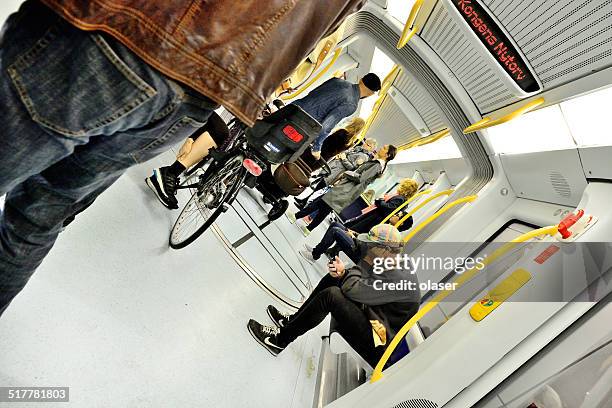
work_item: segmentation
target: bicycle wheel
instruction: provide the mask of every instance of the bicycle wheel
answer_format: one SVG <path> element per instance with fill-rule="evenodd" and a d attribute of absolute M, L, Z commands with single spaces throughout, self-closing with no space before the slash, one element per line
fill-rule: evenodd
<path fill-rule="evenodd" d="M 201 177 L 199 186 L 181 212 L 172 229 L 169 239 L 170 248 L 177 249 L 183 248 L 195 241 L 198 237 L 208 229 L 221 213 L 226 211 L 235 198 L 243 184 L 246 176 L 246 169 L 242 166 L 243 156 L 237 155 L 227 161 L 223 167 L 210 165 Z"/>
<path fill-rule="evenodd" d="M 179 184 L 181 187 L 190 186 L 196 184 L 201 176 L 206 173 L 207 166 L 209 165 L 212 160 L 211 157 L 206 157 L 198 163 L 185 171 L 182 176 Z M 195 191 L 195 188 L 190 188 L 191 192 Z"/>

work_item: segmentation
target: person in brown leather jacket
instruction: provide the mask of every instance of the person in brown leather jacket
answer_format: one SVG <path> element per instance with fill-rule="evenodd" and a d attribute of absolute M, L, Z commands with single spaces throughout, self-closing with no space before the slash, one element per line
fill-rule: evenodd
<path fill-rule="evenodd" d="M 334 31 L 345 18 L 363 5 L 364 0 L 202 0 L 28 0 L 5 22 L 0 39 L 0 89 L 2 133 L 0 137 L 0 196 L 7 195 L 0 221 L 0 315 L 22 289 L 53 246 L 65 220 L 83 208 L 119 178 L 127 168 L 157 155 L 203 126 L 213 110 L 222 105 L 247 125 L 252 125 L 268 97 L 311 51 L 321 38 Z"/>

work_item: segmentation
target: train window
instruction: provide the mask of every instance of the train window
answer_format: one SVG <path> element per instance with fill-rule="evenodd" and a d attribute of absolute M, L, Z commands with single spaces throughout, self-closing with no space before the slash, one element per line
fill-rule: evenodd
<path fill-rule="evenodd" d="M 369 71 L 378 75 L 382 81 L 392 69 L 394 65 L 393 60 L 377 47 L 375 47 L 372 60 Z M 367 118 L 371 113 L 374 105 L 377 99 L 375 96 L 370 98 L 367 98 L 362 101 L 360 111 L 360 116 L 363 118 Z"/>
<path fill-rule="evenodd" d="M 461 154 L 455 142 L 452 137 L 445 137 L 435 142 L 425 145 L 401 151 L 396 157 L 393 162 L 395 164 L 411 162 L 418 162 L 457 158 L 461 157 Z"/>
<path fill-rule="evenodd" d="M 609 134 L 609 121 L 610 107 L 612 104 L 612 86 L 605 89 L 570 100 L 560 104 L 563 114 L 573 136 L 579 146 L 612 145 L 612 139 Z"/>
<path fill-rule="evenodd" d="M 521 153 L 556 150 L 575 148 L 576 146 L 562 113 L 559 105 L 554 105 L 527 114 L 513 121 L 488 129 L 489 141 L 496 153 Z"/>
<path fill-rule="evenodd" d="M 416 0 L 388 0 L 386 9 L 389 14 L 403 24 L 405 23 Z"/>

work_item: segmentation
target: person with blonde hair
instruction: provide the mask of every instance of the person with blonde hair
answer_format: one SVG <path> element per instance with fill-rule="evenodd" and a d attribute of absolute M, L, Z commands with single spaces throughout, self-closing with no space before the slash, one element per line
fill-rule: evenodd
<path fill-rule="evenodd" d="M 417 182 L 414 179 L 406 178 L 401 180 L 396 191 L 398 196 L 402 196 L 407 199 L 415 195 L 419 187 Z"/>
<path fill-rule="evenodd" d="M 316 193 L 337 181 L 346 171 L 353 171 L 361 165 L 374 157 L 374 152 L 377 146 L 376 140 L 371 138 L 367 138 L 360 143 L 353 145 L 359 134 L 365 125 L 365 121 L 360 118 L 353 118 L 346 127 L 335 132 L 326 139 L 323 146 L 323 151 L 334 148 L 326 147 L 326 142 L 331 144 L 330 146 L 343 144 L 337 140 L 345 140 L 349 144 L 346 149 L 330 157 L 333 160 L 327 160 L 331 173 L 312 185 L 312 192 L 308 196 L 301 198 L 295 198 L 294 202 L 297 207 L 301 208 L 305 206 L 310 198 Z M 304 159 L 309 153 L 305 153 L 302 157 Z M 341 132 L 338 136 L 334 136 L 337 132 Z M 310 160 L 316 160 L 314 157 Z M 353 137 L 349 138 L 352 133 Z"/>
<path fill-rule="evenodd" d="M 366 233 L 379 224 L 389 215 L 406 201 L 415 195 L 418 189 L 418 184 L 415 180 L 407 178 L 400 181 L 395 194 L 386 196 L 381 199 L 377 199 L 371 207 L 366 208 L 360 216 L 347 220 L 344 224 L 339 222 L 333 222 L 329 227 L 320 242 L 314 248 L 307 245 L 298 253 L 304 258 L 312 263 L 319 259 L 326 252 L 331 259 L 341 251 L 352 259 L 358 259 L 360 255 L 356 239 L 358 234 Z M 395 225 L 405 215 L 404 211 L 400 210 L 386 222 L 391 225 Z M 410 217 L 399 227 L 399 231 L 405 231 L 413 225 L 412 217 Z"/>
<path fill-rule="evenodd" d="M 320 159 L 316 158 L 309 149 L 305 151 L 301 158 L 313 171 L 322 167 L 322 162 L 328 162 L 337 156 L 343 153 L 353 146 L 353 144 L 357 136 L 365 126 L 365 120 L 359 117 L 354 117 L 343 127 L 336 130 L 323 142 Z"/>

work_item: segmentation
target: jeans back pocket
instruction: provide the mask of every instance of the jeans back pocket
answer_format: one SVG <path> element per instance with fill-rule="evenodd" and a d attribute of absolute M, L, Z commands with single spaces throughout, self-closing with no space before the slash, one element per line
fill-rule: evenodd
<path fill-rule="evenodd" d="M 51 27 L 41 39 L 29 50 L 17 58 L 7 69 L 9 75 L 32 119 L 41 125 L 65 136 L 74 137 L 92 136 L 98 134 L 109 134 L 132 127 L 139 126 L 139 119 L 145 120 L 149 115 L 139 115 L 137 109 L 157 94 L 156 90 L 135 74 L 115 53 L 103 37 L 99 34 L 83 32 L 65 24 L 59 24 Z"/>

